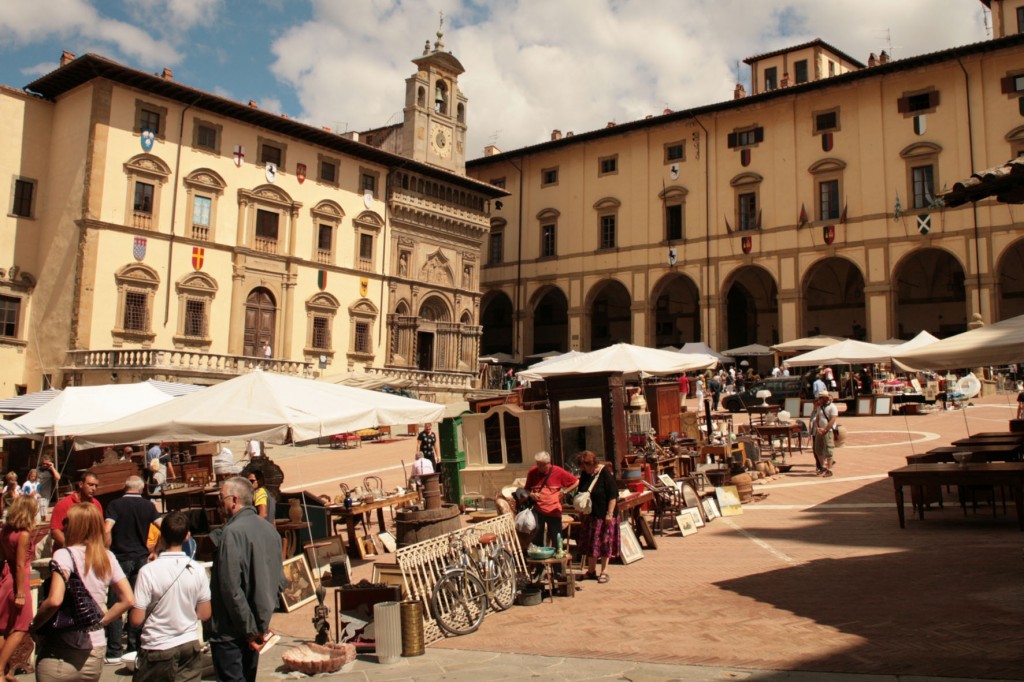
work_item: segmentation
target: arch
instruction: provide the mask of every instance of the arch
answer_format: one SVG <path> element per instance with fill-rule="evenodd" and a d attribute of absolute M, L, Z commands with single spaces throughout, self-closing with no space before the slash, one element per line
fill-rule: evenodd
<path fill-rule="evenodd" d="M 404 298 L 398 301 L 395 307 L 395 314 L 401 316 L 410 316 L 410 308 L 409 303 Z"/>
<path fill-rule="evenodd" d="M 251 193 L 254 197 L 267 203 L 277 204 L 290 210 L 293 208 L 293 200 L 287 192 L 275 185 L 268 184 L 264 184 L 254 188 Z"/>
<path fill-rule="evenodd" d="M 658 281 L 652 289 L 650 299 L 650 326 L 648 333 L 654 347 L 662 347 L 671 345 L 681 347 L 684 343 L 701 340 L 700 292 L 698 286 L 690 276 L 677 272 L 667 274 Z"/>
<path fill-rule="evenodd" d="M 426 89 L 421 84 L 417 89 L 417 106 L 421 108 L 426 108 Z"/>
<path fill-rule="evenodd" d="M 774 276 L 764 267 L 757 265 L 745 265 L 734 270 L 726 279 L 722 289 L 725 306 L 725 333 L 722 338 L 726 339 L 726 347 L 735 347 L 755 343 L 770 345 L 778 342 L 778 287 Z"/>
<path fill-rule="evenodd" d="M 802 308 L 802 321 L 805 335 L 825 334 L 862 340 L 867 338 L 867 314 L 864 292 L 865 280 L 862 272 L 856 263 L 844 257 L 826 257 L 815 262 L 805 271 L 801 288 L 803 293 Z"/>
<path fill-rule="evenodd" d="M 925 247 L 906 253 L 893 269 L 894 307 L 893 319 L 898 322 L 895 334 L 898 338 L 910 339 L 923 329 L 941 338 L 967 330 L 967 318 L 965 272 L 963 265 L 955 255 L 944 249 L 933 247 Z"/>
<path fill-rule="evenodd" d="M 499 289 L 486 293 L 481 302 L 480 324 L 483 328 L 480 349 L 482 355 L 500 352 L 512 354 L 514 349 L 514 310 L 512 302 L 508 295 Z"/>
<path fill-rule="evenodd" d="M 545 208 L 537 213 L 536 218 L 539 221 L 544 221 L 557 220 L 560 216 L 560 211 L 554 208 Z M 504 225 L 504 219 L 495 219 L 500 220 Z M 494 221 L 492 221 L 493 226 Z"/>
<path fill-rule="evenodd" d="M 745 172 L 737 175 L 730 180 L 730 186 L 735 187 L 753 184 L 757 184 L 763 182 L 763 176 L 757 173 L 751 172 Z"/>
<path fill-rule="evenodd" d="M 942 151 L 942 147 L 936 143 L 928 142 L 915 142 L 902 149 L 899 154 L 901 158 L 906 159 L 937 155 Z"/>
<path fill-rule="evenodd" d="M 193 186 L 216 191 L 220 194 L 228 185 L 219 173 L 209 168 L 198 168 L 190 173 L 183 179 L 183 183 L 187 186 Z"/>
<path fill-rule="evenodd" d="M 460 317 L 460 324 L 467 326 L 473 325 L 473 318 L 471 312 L 465 309 Z"/>
<path fill-rule="evenodd" d="M 306 307 L 332 310 L 336 310 L 340 308 L 340 303 L 334 295 L 326 292 L 318 292 L 306 300 Z"/>
<path fill-rule="evenodd" d="M 1024 314 L 1024 238 L 1015 241 L 1008 245 L 998 257 L 996 269 L 997 293 L 997 320 L 1003 320 Z"/>
<path fill-rule="evenodd" d="M 455 281 L 454 274 L 450 261 L 440 249 L 438 249 L 426 258 L 424 263 L 419 272 L 419 279 L 421 282 L 437 284 L 447 286 L 453 286 Z"/>
<path fill-rule="evenodd" d="M 465 123 L 466 120 L 465 105 L 464 103 L 459 103 L 457 106 L 457 120 L 461 123 Z"/>
<path fill-rule="evenodd" d="M 565 352 L 569 350 L 568 300 L 562 289 L 554 285 L 550 285 L 541 288 L 532 296 L 530 305 L 532 340 L 530 345 L 531 353 L 541 353 L 549 351 Z"/>
<path fill-rule="evenodd" d="M 845 169 L 847 164 L 842 160 L 834 158 L 826 158 L 815 162 L 808 169 L 809 174 L 816 174 L 838 172 Z"/>
<path fill-rule="evenodd" d="M 436 294 L 432 294 L 425 297 L 423 301 L 420 305 L 418 316 L 421 320 L 428 322 L 449 322 L 452 318 L 452 313 L 447 301 L 442 297 Z"/>
<path fill-rule="evenodd" d="M 632 343 L 632 300 L 628 288 L 618 280 L 608 279 L 595 284 L 588 295 L 589 303 L 587 310 L 589 318 L 590 350 L 596 350 L 620 343 Z"/>
<path fill-rule="evenodd" d="M 374 211 L 367 210 L 362 212 L 352 220 L 357 223 L 365 227 L 380 229 L 384 228 L 384 220 Z"/>
<path fill-rule="evenodd" d="M 621 205 L 621 201 L 613 197 L 603 197 L 595 202 L 593 205 L 594 210 L 602 211 L 617 210 Z"/>

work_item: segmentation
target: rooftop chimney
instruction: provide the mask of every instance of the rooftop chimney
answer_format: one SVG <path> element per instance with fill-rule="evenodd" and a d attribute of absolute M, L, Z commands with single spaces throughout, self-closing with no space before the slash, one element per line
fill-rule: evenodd
<path fill-rule="evenodd" d="M 331 127 L 327 126 L 322 126 L 322 129 L 327 132 L 332 132 L 332 131 Z"/>
<path fill-rule="evenodd" d="M 65 50 L 62 53 L 60 60 L 60 65 L 61 67 L 65 66 L 76 58 L 75 54 Z"/>
<path fill-rule="evenodd" d="M 734 91 L 734 99 L 741 99 L 746 96 L 745 87 L 741 84 L 736 84 Z"/>
<path fill-rule="evenodd" d="M 565 135 L 566 138 L 569 138 L 574 136 L 574 132 L 572 131 L 568 131 Z"/>
<path fill-rule="evenodd" d="M 610 128 L 615 127 L 616 124 L 613 120 L 612 122 L 608 122 L 606 125 L 606 128 Z"/>
<path fill-rule="evenodd" d="M 164 68 L 161 75 L 161 79 L 169 81 L 173 81 L 173 71 L 169 68 Z"/>
<path fill-rule="evenodd" d="M 878 61 L 876 56 L 873 52 L 869 54 L 868 63 L 868 67 L 873 67 L 877 65 Z"/>
<path fill-rule="evenodd" d="M 673 110 L 667 108 L 663 110 L 662 115 L 667 115 L 673 113 Z"/>
<path fill-rule="evenodd" d="M 550 139 L 553 141 L 562 139 L 562 134 L 560 130 L 556 129 L 554 129 L 551 134 L 551 135 Z"/>
<path fill-rule="evenodd" d="M 879 56 L 878 62 L 880 65 L 889 63 L 890 58 L 887 52 L 883 50 Z"/>
<path fill-rule="evenodd" d="M 248 106 L 255 109 L 258 108 L 257 102 L 255 100 L 251 99 L 248 102 Z"/>
<path fill-rule="evenodd" d="M 484 149 L 484 156 L 489 157 L 497 155 L 501 153 L 500 149 L 494 145 L 487 145 Z"/>

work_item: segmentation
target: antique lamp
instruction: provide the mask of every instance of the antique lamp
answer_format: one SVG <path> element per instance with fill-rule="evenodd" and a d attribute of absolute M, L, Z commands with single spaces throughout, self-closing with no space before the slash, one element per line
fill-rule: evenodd
<path fill-rule="evenodd" d="M 760 399 L 763 401 L 759 407 L 764 408 L 768 408 L 767 398 L 771 397 L 772 394 L 770 390 L 765 389 L 761 389 L 756 392 L 755 397 Z"/>

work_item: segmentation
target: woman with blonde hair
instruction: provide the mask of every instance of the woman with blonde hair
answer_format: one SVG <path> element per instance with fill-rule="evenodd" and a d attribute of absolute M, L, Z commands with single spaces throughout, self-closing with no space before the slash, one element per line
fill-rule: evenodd
<path fill-rule="evenodd" d="M 33 610 L 30 596 L 30 583 L 31 561 L 35 551 L 31 538 L 38 505 L 32 496 L 22 496 L 15 499 L 7 511 L 5 522 L 0 530 L 0 552 L 8 569 L 0 580 L 0 635 L 4 644 L 0 648 L 0 671 L 8 681 L 16 679 L 10 669 L 12 656 L 22 642 L 32 620 Z"/>
<path fill-rule="evenodd" d="M 65 578 L 76 570 L 91 597 L 101 606 L 106 603 L 108 588 L 112 586 L 118 601 L 107 610 L 97 628 L 91 631 L 69 630 L 50 633 L 39 642 L 36 679 L 41 682 L 69 680 L 97 681 L 102 673 L 106 644 L 105 627 L 114 620 L 121 617 L 133 604 L 133 595 L 130 585 L 115 557 L 105 546 L 103 519 L 99 509 L 91 503 L 78 503 L 68 509 L 65 533 L 65 546 L 54 553 L 51 567 L 56 566 L 59 570 L 54 571 L 49 594 L 41 605 L 30 630 L 35 630 L 50 619 L 63 602 L 65 595 Z"/>
<path fill-rule="evenodd" d="M 4 477 L 4 483 L 2 492 L 0 494 L 4 512 L 10 508 L 14 501 L 21 493 L 18 481 L 17 475 L 14 471 L 10 471 Z"/>

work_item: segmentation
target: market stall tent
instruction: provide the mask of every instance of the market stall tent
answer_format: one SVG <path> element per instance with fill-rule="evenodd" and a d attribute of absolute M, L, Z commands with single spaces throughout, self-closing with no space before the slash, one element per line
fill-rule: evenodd
<path fill-rule="evenodd" d="M 714 367 L 719 361 L 710 355 L 666 351 L 628 344 L 616 344 L 605 348 L 568 358 L 564 356 L 554 359 L 542 367 L 539 364 L 519 372 L 521 378 L 533 381 L 553 376 L 620 372 L 628 376 L 669 375 Z"/>
<path fill-rule="evenodd" d="M 1024 362 L 1024 316 L 1019 316 L 967 331 L 914 350 L 895 353 L 893 359 L 898 366 L 906 370 L 938 370 L 1011 364 Z"/>
<path fill-rule="evenodd" d="M 873 344 L 850 339 L 823 347 L 786 359 L 783 364 L 790 367 L 799 367 L 840 364 L 853 365 L 889 362 L 895 351 L 894 347 Z"/>
<path fill-rule="evenodd" d="M 45 390 L 1 400 L 0 401 L 0 414 L 7 415 L 21 415 L 32 411 L 51 401 L 61 393 L 60 389 L 49 388 Z"/>
<path fill-rule="evenodd" d="M 813 336 L 796 339 L 771 346 L 772 350 L 782 353 L 796 353 L 809 351 L 838 343 L 845 339 L 837 337 L 821 335 Z"/>
<path fill-rule="evenodd" d="M 76 447 L 91 447 L 119 443 L 158 440 L 183 441 L 236 439 L 258 439 L 276 443 L 297 442 L 334 434 L 385 425 L 437 422 L 442 416 L 445 406 L 389 394 L 256 370 L 198 392 L 77 434 Z"/>
<path fill-rule="evenodd" d="M 897 348 L 892 351 L 894 355 L 930 345 L 939 341 L 938 338 L 926 331 L 922 330 L 913 338 L 905 342 L 900 343 Z"/>
<path fill-rule="evenodd" d="M 86 430 L 174 400 L 176 399 L 147 382 L 132 384 L 116 384 L 82 387 L 67 387 L 56 397 L 40 407 L 12 421 L 27 428 L 33 433 L 54 437 L 74 436 Z M 134 442 L 130 440 L 118 442 Z"/>
<path fill-rule="evenodd" d="M 725 354 L 716 352 L 709 346 L 702 342 L 687 342 L 677 352 L 687 354 L 709 355 L 715 358 L 720 362 L 725 363 L 732 363 L 736 361 L 733 358 Z"/>
<path fill-rule="evenodd" d="M 745 356 L 756 356 L 773 355 L 772 349 L 766 346 L 759 344 L 749 344 L 744 346 L 734 348 L 722 351 L 722 355 L 734 356 L 738 357 Z"/>

